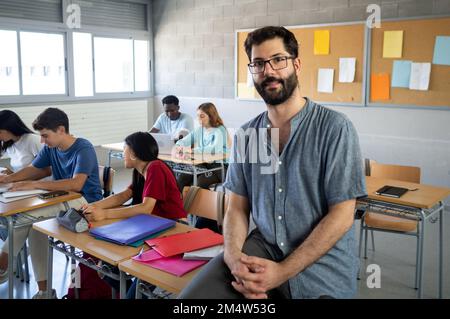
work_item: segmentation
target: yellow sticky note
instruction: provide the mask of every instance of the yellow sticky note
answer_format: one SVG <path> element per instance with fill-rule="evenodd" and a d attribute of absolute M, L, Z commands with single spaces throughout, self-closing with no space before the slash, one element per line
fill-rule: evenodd
<path fill-rule="evenodd" d="M 403 35 L 403 31 L 385 31 L 384 33 L 383 52 L 383 58 L 400 58 L 402 57 Z"/>
<path fill-rule="evenodd" d="M 329 53 L 330 39 L 330 34 L 329 30 L 316 30 L 318 31 L 314 31 L 314 55 L 328 55 Z"/>

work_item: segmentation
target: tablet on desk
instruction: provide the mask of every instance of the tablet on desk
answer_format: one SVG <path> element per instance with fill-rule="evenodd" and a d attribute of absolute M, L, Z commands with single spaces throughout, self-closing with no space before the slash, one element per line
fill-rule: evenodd
<path fill-rule="evenodd" d="M 406 188 L 392 186 L 386 185 L 376 191 L 375 194 L 382 196 L 392 197 L 397 198 L 401 197 L 402 195 L 408 191 L 408 189 Z"/>

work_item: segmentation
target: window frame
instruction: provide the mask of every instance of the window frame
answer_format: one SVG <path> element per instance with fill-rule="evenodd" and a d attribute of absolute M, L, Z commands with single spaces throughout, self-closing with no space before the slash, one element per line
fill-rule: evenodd
<path fill-rule="evenodd" d="M 150 21 L 148 21 L 148 31 L 128 30 L 94 26 L 83 26 L 78 29 L 70 29 L 63 23 L 48 22 L 9 18 L 0 17 L 0 30 L 16 31 L 18 51 L 19 81 L 20 95 L 6 95 L 0 96 L 0 105 L 8 104 L 37 104 L 48 103 L 95 102 L 113 100 L 123 100 L 140 99 L 153 97 L 154 93 L 154 77 L 153 66 L 154 62 L 153 51 L 153 39 L 151 31 Z M 135 90 L 135 78 L 134 67 L 135 63 L 134 50 L 134 40 L 143 40 L 148 41 L 149 65 L 148 77 L 149 85 L 149 91 L 140 91 L 113 93 L 95 93 L 95 66 L 94 43 L 94 37 L 100 37 L 129 39 L 133 39 L 133 90 Z M 65 79 L 66 94 L 23 95 L 22 71 L 20 39 L 20 32 L 33 32 L 55 34 L 62 34 L 64 39 Z M 75 97 L 75 86 L 73 50 L 73 32 L 86 33 L 91 33 L 93 66 L 92 74 L 93 80 L 93 96 Z M 147 6 L 148 10 L 148 16 L 151 16 L 150 6 Z"/>

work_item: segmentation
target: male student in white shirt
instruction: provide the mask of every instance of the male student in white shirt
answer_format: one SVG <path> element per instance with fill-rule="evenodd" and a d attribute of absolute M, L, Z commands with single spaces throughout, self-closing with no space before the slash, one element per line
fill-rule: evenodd
<path fill-rule="evenodd" d="M 172 135 L 175 140 L 177 140 L 185 136 L 192 131 L 194 127 L 193 120 L 191 116 L 185 113 L 180 112 L 179 100 L 176 96 L 170 95 L 162 98 L 162 103 L 164 108 L 164 112 L 158 118 L 149 133 L 161 133 L 168 134 Z"/>

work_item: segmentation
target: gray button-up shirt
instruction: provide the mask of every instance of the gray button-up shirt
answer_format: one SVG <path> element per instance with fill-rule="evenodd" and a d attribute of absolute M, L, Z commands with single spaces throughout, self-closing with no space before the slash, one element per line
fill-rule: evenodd
<path fill-rule="evenodd" d="M 239 138 L 239 132 L 235 137 L 225 187 L 235 193 L 248 198 L 253 219 L 268 244 L 276 246 L 280 252 L 278 260 L 284 259 L 304 241 L 327 213 L 330 206 L 366 195 L 365 182 L 357 133 L 352 124 L 343 114 L 326 108 L 307 99 L 305 106 L 291 121 L 290 138 L 279 156 L 267 134 L 267 128 L 271 126 L 266 111 L 244 125 L 240 128 L 247 133 L 245 140 Z M 356 279 L 359 262 L 356 253 L 354 225 L 327 253 L 310 266 L 289 281 L 292 298 L 316 298 L 322 295 L 328 295 L 338 298 L 350 298 L 356 293 Z M 266 157 L 260 155 L 261 149 L 266 151 Z M 271 133 L 272 138 L 278 139 L 275 134 Z"/>

